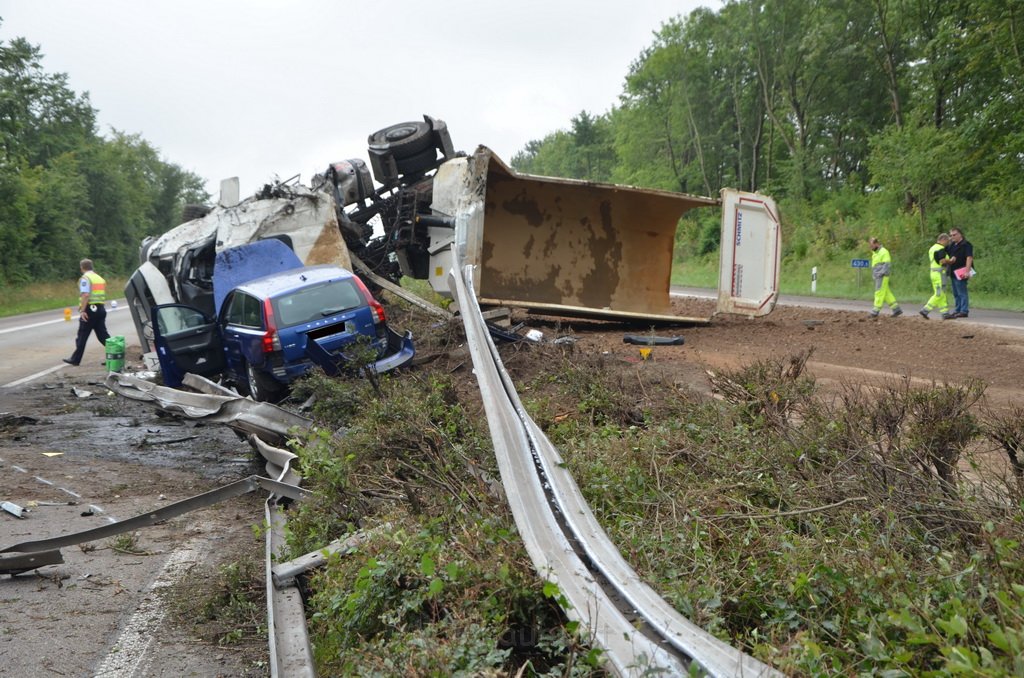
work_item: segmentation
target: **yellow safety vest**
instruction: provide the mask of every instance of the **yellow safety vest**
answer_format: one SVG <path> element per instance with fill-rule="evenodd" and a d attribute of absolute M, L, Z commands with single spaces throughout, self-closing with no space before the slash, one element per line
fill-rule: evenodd
<path fill-rule="evenodd" d="M 105 302 L 106 295 L 105 290 L 105 280 L 93 271 L 83 273 L 83 277 L 89 280 L 90 285 L 89 304 L 100 304 Z"/>
<path fill-rule="evenodd" d="M 941 271 L 943 267 L 936 263 L 934 255 L 937 251 L 945 249 L 945 246 L 938 243 L 935 243 L 929 248 L 927 256 L 929 266 L 931 271 Z"/>

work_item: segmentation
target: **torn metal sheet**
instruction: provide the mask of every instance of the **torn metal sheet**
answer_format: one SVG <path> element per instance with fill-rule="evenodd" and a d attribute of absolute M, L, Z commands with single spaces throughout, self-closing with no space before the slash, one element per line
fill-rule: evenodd
<path fill-rule="evenodd" d="M 0 553 L 40 553 L 113 536 L 153 525 L 201 508 L 207 507 L 227 499 L 242 495 L 260 488 L 267 490 L 278 496 L 296 500 L 304 498 L 307 494 L 303 489 L 288 484 L 257 476 L 252 476 L 221 487 L 131 518 L 88 530 L 46 539 L 22 542 L 0 549 Z M 8 566 L 7 560 L 0 560 L 0 574 L 14 573 L 3 568 Z M 10 567 L 24 571 L 23 563 L 19 561 Z M 49 563 L 43 562 L 36 568 Z"/>
<path fill-rule="evenodd" d="M 224 396 L 188 392 L 154 384 L 127 374 L 109 373 L 105 381 L 106 387 L 119 395 L 136 400 L 153 401 L 163 410 L 195 419 L 222 423 L 246 434 L 253 434 L 271 445 L 282 445 L 289 439 L 294 429 L 306 430 L 312 425 L 312 421 L 269 403 L 256 401 L 238 396 Z"/>
<path fill-rule="evenodd" d="M 300 485 L 301 477 L 291 467 L 292 462 L 298 459 L 296 455 L 285 449 L 269 445 L 255 435 L 250 434 L 248 440 L 266 461 L 265 470 L 270 478 L 292 485 Z"/>

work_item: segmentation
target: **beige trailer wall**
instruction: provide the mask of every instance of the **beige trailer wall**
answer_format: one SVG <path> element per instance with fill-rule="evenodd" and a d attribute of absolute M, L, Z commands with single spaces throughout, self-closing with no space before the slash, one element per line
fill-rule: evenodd
<path fill-rule="evenodd" d="M 651 190 L 514 174 L 492 155 L 488 164 L 481 240 L 479 297 L 510 303 L 550 305 L 661 315 L 670 311 L 669 291 L 674 239 L 679 218 L 691 208 L 718 205 L 715 200 Z"/>

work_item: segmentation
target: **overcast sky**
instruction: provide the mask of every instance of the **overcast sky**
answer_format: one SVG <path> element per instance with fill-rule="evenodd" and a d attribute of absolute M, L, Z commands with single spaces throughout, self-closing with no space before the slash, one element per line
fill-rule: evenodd
<path fill-rule="evenodd" d="M 239 176 L 243 198 L 274 178 L 287 179 L 298 174 L 304 183 L 334 160 L 366 156 L 367 136 L 378 129 L 427 114 L 446 121 L 456 149 L 469 152 L 482 143 L 508 161 L 530 141 L 567 126 L 578 112 L 604 113 L 617 103 L 629 66 L 651 42 L 663 22 L 701 6 L 719 9 L 722 0 L 456 0 L 355 2 L 350 0 L 0 0 L 0 40 L 22 37 L 41 48 L 44 71 L 67 73 L 72 90 L 89 93 L 103 135 L 112 128 L 141 136 L 159 150 L 162 158 L 206 178 L 208 191 L 216 195 L 221 178 Z"/>

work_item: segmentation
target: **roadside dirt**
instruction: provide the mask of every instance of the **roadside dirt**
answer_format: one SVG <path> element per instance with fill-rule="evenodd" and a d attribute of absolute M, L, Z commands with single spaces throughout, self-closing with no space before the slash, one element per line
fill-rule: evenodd
<path fill-rule="evenodd" d="M 34 507 L 23 521 L 0 511 L 0 546 L 76 531 L 137 514 L 261 471 L 247 445 L 224 427 L 198 427 L 156 414 L 154 406 L 108 395 L 101 383 L 104 371 L 98 367 L 62 371 L 13 390 L 0 391 L 0 413 L 33 418 L 0 425 L 0 499 Z M 607 368 L 648 373 L 700 392 L 710 392 L 705 370 L 731 370 L 764 358 L 782 358 L 813 349 L 807 369 L 824 389 L 846 383 L 878 383 L 895 378 L 909 378 L 923 385 L 976 378 L 988 383 L 987 404 L 994 407 L 1024 406 L 1024 332 L 997 330 L 961 320 L 926 320 L 911 312 L 898 318 L 867 319 L 866 314 L 782 306 L 765 319 L 719 317 L 706 326 L 654 329 L 656 336 L 683 336 L 683 346 L 654 346 L 645 361 L 638 346 L 623 343 L 624 334 L 646 334 L 646 330 L 597 322 L 518 315 L 513 319 L 543 332 L 545 342 L 572 336 L 574 352 L 605 356 Z M 120 650 L 128 615 L 162 596 L 149 588 L 171 560 L 185 562 L 184 586 L 200 590 L 222 564 L 248 557 L 262 558 L 262 545 L 251 529 L 262 521 L 261 497 L 244 497 L 139 532 L 131 554 L 117 549 L 111 540 L 62 549 L 67 562 L 14 577 L 0 577 L 0 675 L 90 675 Z M 266 676 L 266 640 L 261 638 L 220 647 L 168 609 L 148 627 L 145 636 L 152 644 L 137 675 Z M 506 345 L 508 368 L 518 383 L 544 371 L 543 351 Z M 708 318 L 714 302 L 685 299 L 673 301 L 675 314 Z M 466 388 L 475 388 L 464 356 L 447 355 L 453 372 L 466 375 Z M 137 347 L 129 347 L 128 370 L 141 370 Z"/>

